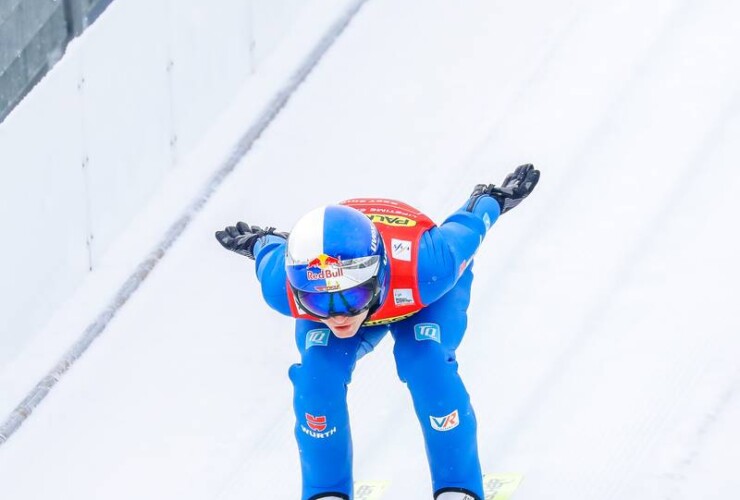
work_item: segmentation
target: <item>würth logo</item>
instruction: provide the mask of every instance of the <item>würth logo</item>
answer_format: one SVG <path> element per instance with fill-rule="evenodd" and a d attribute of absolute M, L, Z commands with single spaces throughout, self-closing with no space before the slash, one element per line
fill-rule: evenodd
<path fill-rule="evenodd" d="M 310 429 L 319 432 L 323 432 L 327 427 L 327 421 L 326 416 L 314 416 L 310 414 L 306 413 L 305 415 L 308 426 Z"/>
<path fill-rule="evenodd" d="M 306 422 L 308 427 L 302 424 L 300 426 L 302 432 L 315 439 L 323 439 L 328 438 L 337 433 L 337 427 L 335 426 L 327 430 L 328 425 L 326 416 L 315 416 L 308 413 L 305 413 Z"/>

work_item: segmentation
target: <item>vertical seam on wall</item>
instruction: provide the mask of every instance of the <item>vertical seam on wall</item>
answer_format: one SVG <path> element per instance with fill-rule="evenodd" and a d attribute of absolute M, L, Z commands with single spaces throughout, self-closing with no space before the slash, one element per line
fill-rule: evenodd
<path fill-rule="evenodd" d="M 80 165 L 82 172 L 85 219 L 85 243 L 87 255 L 87 260 L 88 270 L 93 271 L 93 236 L 92 195 L 90 173 L 90 161 L 86 129 L 85 80 L 84 74 L 82 68 L 81 62 L 77 76 L 77 97 L 79 101 L 80 151 Z M 2 430 L 0 427 L 0 445 L 2 442 Z"/>

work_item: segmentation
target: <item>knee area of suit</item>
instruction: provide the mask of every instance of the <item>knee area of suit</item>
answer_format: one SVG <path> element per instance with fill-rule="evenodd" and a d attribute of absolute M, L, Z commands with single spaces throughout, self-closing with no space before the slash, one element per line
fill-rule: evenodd
<path fill-rule="evenodd" d="M 316 385 L 330 386 L 335 384 L 340 385 L 347 385 L 351 380 L 352 368 L 338 363 L 334 363 L 323 360 L 304 359 L 302 363 L 292 365 L 289 370 L 289 377 L 294 386 L 309 384 Z"/>
<path fill-rule="evenodd" d="M 457 365 L 454 354 L 450 353 L 440 345 L 429 342 L 425 344 L 414 344 L 410 347 L 403 347 L 395 349 L 394 353 L 398 375 L 401 380 L 407 383 L 412 383 L 419 378 L 427 380 L 436 375 L 444 375 L 447 371 L 457 371 Z"/>

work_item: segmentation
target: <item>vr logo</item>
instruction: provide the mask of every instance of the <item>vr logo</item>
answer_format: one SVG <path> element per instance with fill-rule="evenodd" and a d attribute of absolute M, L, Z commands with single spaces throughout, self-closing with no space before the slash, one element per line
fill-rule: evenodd
<path fill-rule="evenodd" d="M 306 341 L 305 348 L 308 349 L 315 346 L 327 346 L 329 341 L 330 329 L 315 329 L 307 332 L 306 337 Z"/>
<path fill-rule="evenodd" d="M 448 415 L 442 417 L 438 417 L 430 416 L 430 420 L 432 428 L 437 431 L 444 432 L 451 430 L 455 428 L 459 425 L 459 413 L 457 409 Z"/>
<path fill-rule="evenodd" d="M 441 344 L 441 330 L 439 325 L 434 323 L 421 323 L 414 326 L 415 336 L 416 341 L 421 341 L 430 340 Z"/>

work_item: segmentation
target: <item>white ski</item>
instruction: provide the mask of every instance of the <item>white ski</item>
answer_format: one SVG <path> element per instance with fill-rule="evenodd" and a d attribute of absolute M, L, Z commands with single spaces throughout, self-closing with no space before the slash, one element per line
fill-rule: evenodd
<path fill-rule="evenodd" d="M 354 500 L 380 500 L 390 483 L 390 481 L 355 481 L 354 486 Z"/>
<path fill-rule="evenodd" d="M 485 500 L 509 500 L 514 492 L 521 482 L 523 478 L 522 474 L 516 473 L 498 473 L 496 474 L 485 474 L 483 479 L 484 485 Z"/>
<path fill-rule="evenodd" d="M 523 475 L 518 473 L 486 473 L 483 478 L 485 500 L 510 500 L 514 492 L 523 479 Z M 389 486 L 391 481 L 356 481 L 354 484 L 354 500 L 380 500 Z"/>

